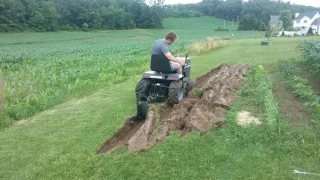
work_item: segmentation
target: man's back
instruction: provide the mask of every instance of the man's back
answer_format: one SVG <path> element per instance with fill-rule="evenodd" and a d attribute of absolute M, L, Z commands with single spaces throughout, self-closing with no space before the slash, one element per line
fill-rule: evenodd
<path fill-rule="evenodd" d="M 168 46 L 173 44 L 177 39 L 177 35 L 173 32 L 168 32 L 170 33 L 167 33 L 164 39 L 160 39 L 155 41 L 152 47 L 151 52 L 151 56 L 164 56 L 168 61 L 172 71 L 176 71 L 180 74 L 182 74 L 182 67 L 186 61 L 178 59 L 171 55 Z M 167 64 L 166 60 L 165 62 L 164 60 L 163 62 Z"/>
<path fill-rule="evenodd" d="M 161 39 L 157 40 L 156 40 L 153 45 L 151 52 L 151 55 L 164 55 L 169 52 L 170 52 L 168 46 L 168 44 L 167 44 Z"/>

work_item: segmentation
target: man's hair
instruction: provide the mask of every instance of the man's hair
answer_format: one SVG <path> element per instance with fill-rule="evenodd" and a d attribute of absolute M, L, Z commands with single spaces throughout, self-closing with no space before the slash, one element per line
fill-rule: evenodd
<path fill-rule="evenodd" d="M 168 40 L 174 41 L 174 40 L 178 39 L 177 34 L 174 32 L 170 32 L 166 34 L 165 39 Z"/>

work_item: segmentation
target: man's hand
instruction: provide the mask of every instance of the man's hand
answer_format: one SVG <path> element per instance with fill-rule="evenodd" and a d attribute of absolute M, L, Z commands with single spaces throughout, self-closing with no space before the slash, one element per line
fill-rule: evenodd
<path fill-rule="evenodd" d="M 185 59 L 180 57 L 177 57 L 179 58 L 175 58 L 177 59 L 179 64 L 182 66 L 185 64 Z"/>
<path fill-rule="evenodd" d="M 177 59 L 179 60 L 179 64 L 182 66 L 185 65 L 185 59 Z"/>

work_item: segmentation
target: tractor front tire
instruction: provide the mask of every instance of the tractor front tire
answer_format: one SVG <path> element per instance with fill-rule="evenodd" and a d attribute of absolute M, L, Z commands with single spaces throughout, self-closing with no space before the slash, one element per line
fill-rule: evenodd
<path fill-rule="evenodd" d="M 168 102 L 167 100 L 168 105 L 173 106 L 174 104 L 178 104 L 180 100 L 181 101 L 184 97 L 184 92 L 183 81 L 181 80 L 177 81 L 175 81 L 171 82 L 170 86 L 169 87 L 168 98 Z"/>
<path fill-rule="evenodd" d="M 148 103 L 144 102 L 138 105 L 138 115 L 137 113 L 139 120 L 144 120 L 146 119 L 149 107 L 148 108 Z"/>
<path fill-rule="evenodd" d="M 188 92 L 192 90 L 196 85 L 196 81 L 193 80 L 189 77 L 187 77 L 183 79 L 183 81 L 185 89 L 185 96 L 187 96 Z"/>

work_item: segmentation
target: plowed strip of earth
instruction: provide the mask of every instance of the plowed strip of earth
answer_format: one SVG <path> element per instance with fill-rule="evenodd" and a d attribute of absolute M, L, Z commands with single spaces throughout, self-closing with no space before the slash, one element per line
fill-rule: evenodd
<path fill-rule="evenodd" d="M 98 153 L 107 153 L 112 151 L 116 148 L 120 146 L 126 147 L 130 151 L 142 151 L 153 147 L 164 140 L 170 133 L 170 132 L 179 130 L 183 135 L 193 130 L 204 131 L 209 131 L 214 127 L 224 127 L 225 111 L 234 103 L 236 96 L 236 91 L 241 85 L 241 81 L 247 73 L 249 69 L 249 65 L 229 65 L 223 64 L 215 69 L 196 79 L 196 88 L 198 88 L 200 93 L 195 94 L 192 90 L 179 104 L 175 104 L 173 108 L 164 104 L 160 106 L 159 113 L 153 107 L 149 105 L 148 115 L 145 121 L 130 123 L 126 120 L 124 124 L 111 138 L 107 140 L 97 152 Z M 160 118 L 158 123 L 156 119 L 156 113 L 158 113 Z"/>

